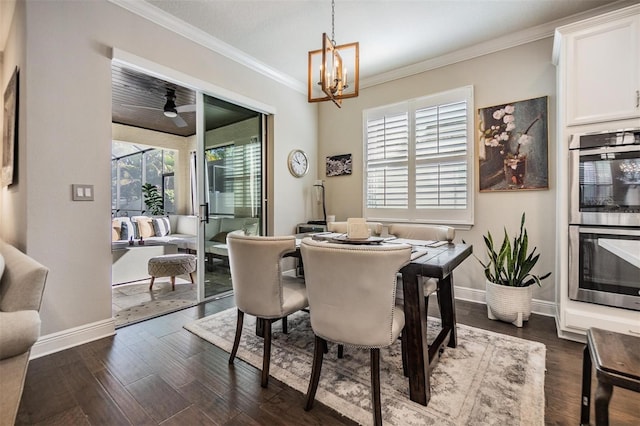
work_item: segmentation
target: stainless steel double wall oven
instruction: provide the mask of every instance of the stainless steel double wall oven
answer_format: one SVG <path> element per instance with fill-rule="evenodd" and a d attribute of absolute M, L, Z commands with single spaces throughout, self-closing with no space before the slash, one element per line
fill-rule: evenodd
<path fill-rule="evenodd" d="M 569 241 L 569 299 L 640 311 L 640 129 L 625 129 L 613 131 L 574 135 L 570 142 L 570 193 L 569 208 L 570 212 Z"/>

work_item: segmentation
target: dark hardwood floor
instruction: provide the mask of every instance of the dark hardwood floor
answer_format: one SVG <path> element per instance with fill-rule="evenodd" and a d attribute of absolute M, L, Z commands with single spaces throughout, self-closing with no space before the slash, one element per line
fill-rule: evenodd
<path fill-rule="evenodd" d="M 183 324 L 234 306 L 230 297 L 118 329 L 116 335 L 31 361 L 16 424 L 76 425 L 283 425 L 353 425 L 351 421 L 318 402 L 310 412 L 303 411 L 304 395 L 271 378 L 268 389 L 260 388 L 260 371 L 238 359 L 230 368 L 227 353 L 183 329 Z M 545 343 L 547 350 L 545 388 L 546 408 L 545 425 L 579 425 L 581 369 L 583 344 L 557 339 L 554 318 L 533 315 L 521 330 L 509 324 L 487 320 L 485 305 L 457 301 L 457 322 L 493 331 Z M 640 425 L 640 394 L 615 388 L 610 407 L 611 425 Z M 437 307 L 430 306 L 430 314 L 437 315 Z"/>

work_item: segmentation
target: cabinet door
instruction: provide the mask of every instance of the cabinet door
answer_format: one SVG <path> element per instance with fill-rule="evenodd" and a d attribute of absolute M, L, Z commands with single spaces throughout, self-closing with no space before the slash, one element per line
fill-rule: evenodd
<path fill-rule="evenodd" d="M 640 50 L 640 15 L 633 15 L 576 32 L 568 35 L 566 76 L 567 98 L 567 125 L 574 125 L 640 117 L 639 97 L 640 83 L 640 68 L 639 64 Z"/>

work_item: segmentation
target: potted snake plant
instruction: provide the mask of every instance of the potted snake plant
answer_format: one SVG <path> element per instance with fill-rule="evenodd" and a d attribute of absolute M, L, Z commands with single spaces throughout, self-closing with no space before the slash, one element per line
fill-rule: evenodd
<path fill-rule="evenodd" d="M 528 320 L 531 312 L 532 290 L 533 283 L 541 287 L 541 281 L 550 276 L 551 272 L 541 275 L 532 274 L 532 270 L 538 261 L 540 254 L 536 254 L 536 246 L 529 252 L 527 231 L 525 227 L 525 212 L 521 218 L 519 234 L 511 241 L 505 227 L 503 240 L 499 248 L 495 244 L 490 232 L 483 236 L 489 261 L 485 262 L 478 259 L 483 267 L 486 280 L 486 299 L 489 318 L 510 322 L 518 327 L 522 327 L 523 322 Z"/>

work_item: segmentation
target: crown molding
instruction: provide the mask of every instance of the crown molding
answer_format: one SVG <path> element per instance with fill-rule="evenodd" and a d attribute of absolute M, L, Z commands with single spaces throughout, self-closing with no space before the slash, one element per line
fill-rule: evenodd
<path fill-rule="evenodd" d="M 486 55 L 553 36 L 556 28 L 586 19 L 630 5 L 634 4 L 636 0 L 623 0 L 546 23 L 504 36 L 500 37 L 444 55 L 364 79 L 360 80 L 360 87 L 365 88 L 389 82 L 439 68 Z"/>
<path fill-rule="evenodd" d="M 568 32 L 578 31 L 586 29 L 593 26 L 636 15 L 640 12 L 640 4 L 634 2 L 632 6 L 614 10 L 604 13 L 589 17 L 583 20 L 574 22 L 564 26 L 560 26 L 555 29 L 554 42 L 552 57 L 552 61 L 555 66 L 559 64 L 563 37 Z"/>
<path fill-rule="evenodd" d="M 292 77 L 273 68 L 240 50 L 199 29 L 180 20 L 147 2 L 138 0 L 107 0 L 110 2 L 188 39 L 204 47 L 230 59 L 273 80 L 301 93 L 307 95 L 307 86 Z"/>
<path fill-rule="evenodd" d="M 630 5 L 636 4 L 636 0 L 621 0 L 613 3 L 576 14 L 481 43 L 444 55 L 360 80 L 360 89 L 374 86 L 468 60 L 553 36 L 556 28 Z M 307 91 L 306 82 L 301 82 L 288 75 L 269 66 L 240 50 L 183 21 L 177 20 L 171 15 L 145 1 L 135 0 L 108 0 L 108 1 L 159 25 L 188 39 L 274 80 L 296 91 L 306 95 Z"/>

